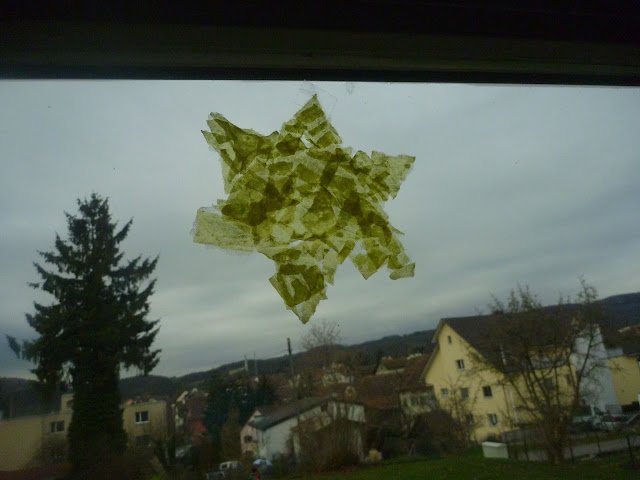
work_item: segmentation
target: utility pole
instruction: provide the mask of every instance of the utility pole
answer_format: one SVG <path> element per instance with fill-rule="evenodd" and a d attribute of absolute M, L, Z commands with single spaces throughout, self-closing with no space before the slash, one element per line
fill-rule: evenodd
<path fill-rule="evenodd" d="M 256 358 L 256 354 L 254 350 L 253 354 L 254 352 L 253 358 L 254 356 L 254 371 L 255 377 L 258 377 L 258 367 Z"/>
<path fill-rule="evenodd" d="M 292 383 L 295 389 L 295 395 L 296 401 L 299 400 L 298 383 L 296 380 L 295 375 L 293 363 L 292 353 L 292 349 L 290 339 L 291 338 L 287 337 L 287 343 L 289 359 L 290 367 L 290 372 Z"/>
<path fill-rule="evenodd" d="M 292 380 L 295 393 L 295 399 L 294 404 L 300 400 L 299 398 L 298 383 L 295 377 L 292 354 L 291 342 L 289 337 L 287 337 L 287 343 L 291 375 Z M 301 433 L 300 430 L 300 419 L 299 414 L 298 405 L 296 405 L 295 409 L 297 428 L 298 443 L 300 444 Z M 295 438 L 294 436 L 292 439 L 292 445 L 294 457 L 297 461 L 296 445 Z"/>

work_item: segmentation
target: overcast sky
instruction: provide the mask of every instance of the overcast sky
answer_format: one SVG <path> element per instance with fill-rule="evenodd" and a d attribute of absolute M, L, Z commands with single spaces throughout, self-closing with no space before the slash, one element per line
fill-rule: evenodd
<path fill-rule="evenodd" d="M 2 81 L 0 89 L 0 333 L 32 339 L 24 314 L 32 311 L 32 301 L 48 299 L 26 285 L 37 278 L 32 265 L 38 250 L 51 250 L 55 233 L 67 234 L 63 211 L 76 212 L 76 199 L 96 192 L 109 198 L 113 219 L 135 221 L 123 247 L 129 256 L 160 254 L 157 289 L 152 299 L 152 317 L 162 319 L 156 345 L 163 351 L 156 374 L 179 375 L 254 356 L 262 358 L 285 353 L 287 336 L 298 350 L 300 337 L 312 323 L 323 319 L 339 322 L 345 344 L 432 328 L 445 316 L 471 315 L 488 304 L 492 293 L 503 299 L 518 282 L 530 285 L 543 302 L 554 303 L 559 293 L 572 294 L 578 289 L 577 276 L 582 275 L 599 290 L 601 297 L 640 290 L 640 89 L 299 82 Z M 365 282 L 348 259 L 338 270 L 334 283 L 309 324 L 303 326 L 267 281 L 274 271 L 273 263 L 259 254 L 242 255 L 193 243 L 191 233 L 197 209 L 225 198 L 219 159 L 201 136 L 210 112 L 219 112 L 239 126 L 267 134 L 279 129 L 316 91 L 345 145 L 365 151 L 415 155 L 416 161 L 397 198 L 385 204 L 392 224 L 406 234 L 400 239 L 416 264 L 415 278 L 392 281 L 384 268 Z M 30 366 L 0 345 L 0 376 L 27 376 Z"/>

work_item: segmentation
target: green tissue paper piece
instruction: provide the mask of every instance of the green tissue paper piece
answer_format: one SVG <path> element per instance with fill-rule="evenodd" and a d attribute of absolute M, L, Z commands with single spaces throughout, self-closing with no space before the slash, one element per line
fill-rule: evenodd
<path fill-rule="evenodd" d="M 415 159 L 406 155 L 391 156 L 378 152 L 368 155 L 360 150 L 352 155 L 352 149 L 341 145 L 342 139 L 325 116 L 317 97 L 313 96 L 279 131 L 266 136 L 249 129 L 241 129 L 219 114 L 212 113 L 208 121 L 209 131 L 202 132 L 206 140 L 221 156 L 226 198 L 213 207 L 201 208 L 197 211 L 194 241 L 226 249 L 247 252 L 256 250 L 274 261 L 277 271 L 269 280 L 289 308 L 305 323 L 312 317 L 320 300 L 326 299 L 327 284 L 332 284 L 338 266 L 349 258 L 366 280 L 386 264 L 392 279 L 412 277 L 415 269 L 398 238 L 401 233 L 390 224 L 381 204 L 396 196 Z"/>

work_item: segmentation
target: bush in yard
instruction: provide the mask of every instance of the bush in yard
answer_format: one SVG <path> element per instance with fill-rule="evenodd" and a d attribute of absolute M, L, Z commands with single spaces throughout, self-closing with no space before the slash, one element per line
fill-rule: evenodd
<path fill-rule="evenodd" d="M 335 470 L 347 466 L 360 464 L 361 438 L 361 429 L 338 412 L 327 425 L 326 418 L 318 417 L 307 418 L 298 426 L 298 434 L 300 451 L 298 460 L 300 469 L 307 472 L 321 472 Z"/>
<path fill-rule="evenodd" d="M 457 454 L 463 452 L 467 447 L 466 437 L 460 434 L 461 430 L 454 419 L 445 411 L 441 410 L 437 410 L 419 416 L 414 423 L 413 427 L 409 433 L 409 437 L 414 439 L 414 446 L 416 453 L 425 454 Z"/>

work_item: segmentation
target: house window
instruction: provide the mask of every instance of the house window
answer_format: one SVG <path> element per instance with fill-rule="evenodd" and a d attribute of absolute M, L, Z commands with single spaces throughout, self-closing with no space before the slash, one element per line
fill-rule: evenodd
<path fill-rule="evenodd" d="M 460 392 L 461 394 L 461 398 L 464 399 L 468 399 L 469 397 L 469 389 L 467 388 L 461 388 Z"/>
<path fill-rule="evenodd" d="M 444 388 L 442 388 L 441 391 L 441 396 L 445 397 L 448 396 L 449 392 L 448 389 Z"/>
<path fill-rule="evenodd" d="M 492 396 L 492 391 L 491 386 L 483 386 L 483 394 L 485 398 L 491 398 Z"/>
<path fill-rule="evenodd" d="M 447 336 L 448 343 L 451 344 L 452 344 L 452 340 L 451 336 Z"/>
<path fill-rule="evenodd" d="M 50 422 L 50 431 L 51 433 L 62 432 L 64 431 L 64 421 L 58 421 L 54 422 Z"/>
<path fill-rule="evenodd" d="M 142 423 L 148 423 L 149 421 L 149 415 L 148 411 L 140 411 L 135 413 L 135 421 L 137 424 Z"/>
<path fill-rule="evenodd" d="M 469 426 L 473 426 L 474 422 L 474 419 L 473 414 L 467 414 L 465 417 L 467 425 Z"/>
<path fill-rule="evenodd" d="M 460 359 L 456 360 L 456 363 L 458 370 L 464 370 L 465 368 L 464 361 L 463 359 Z"/>
<path fill-rule="evenodd" d="M 496 414 L 488 414 L 488 415 L 489 424 L 492 426 L 497 426 L 498 424 L 498 418 Z"/>

